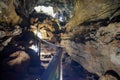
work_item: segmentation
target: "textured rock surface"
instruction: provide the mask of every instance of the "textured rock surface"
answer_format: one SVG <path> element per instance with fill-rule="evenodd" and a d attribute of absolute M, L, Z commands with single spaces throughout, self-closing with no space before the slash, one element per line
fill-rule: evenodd
<path fill-rule="evenodd" d="M 1 65 L 0 72 L 1 70 L 0 74 L 2 74 L 0 77 L 1 80 L 9 80 L 7 79 L 16 80 L 21 80 L 19 79 L 23 80 L 23 75 L 24 77 L 23 73 L 24 75 L 27 71 L 27 67 L 28 68 L 30 62 L 30 58 L 28 54 L 26 52 L 22 51 L 17 51 L 12 54 L 8 56 L 10 57 L 8 57 L 4 58 L 3 62 L 2 63 L 0 62 Z"/>
<path fill-rule="evenodd" d="M 14 29 L 10 30 L 12 29 L 8 30 L 10 29 L 4 29 L 6 28 L 2 26 L 1 30 L 0 31 L 0 44 L 1 42 L 0 47 L 0 51 L 2 51 L 4 47 L 8 45 L 8 44 L 14 36 L 19 35 L 21 32 L 22 34 L 22 29 L 18 26 L 16 25 Z"/>
<path fill-rule="evenodd" d="M 0 17 L 0 23 L 3 22 L 9 24 L 15 24 L 19 22 L 20 18 L 16 13 L 15 10 L 15 6 L 13 4 L 13 0 L 9 0 L 9 1 L 2 0 L 1 2 L 0 0 L 0 12 L 1 10 Z"/>
<path fill-rule="evenodd" d="M 97 74 L 99 76 L 104 76 L 99 80 L 119 80 L 120 76 L 120 67 L 119 69 L 120 63 L 120 54 L 120 31 L 119 14 L 116 13 L 120 13 L 119 6 L 119 0 L 114 0 L 116 1 L 110 0 L 99 0 L 101 1 L 95 0 L 89 0 L 87 1 L 83 0 L 79 0 L 77 4 L 76 4 L 74 16 L 71 19 L 66 26 L 67 33 L 63 34 L 62 37 L 61 45 L 65 47 L 68 53 L 71 57 L 71 58 L 79 63 L 86 69 L 90 72 L 93 73 Z M 114 72 L 119 76 L 114 76 Z M 109 72 L 110 70 L 110 75 L 105 73 Z M 118 17 L 115 17 L 116 16 Z M 107 18 L 109 19 L 106 19 Z"/>
<path fill-rule="evenodd" d="M 71 18 L 69 22 L 66 26 L 67 28 L 68 26 L 67 31 L 73 30 L 72 29 L 72 27 L 74 27 L 84 22 L 95 21 L 99 21 L 104 19 L 108 19 L 110 20 L 115 16 L 119 15 L 120 11 L 119 9 L 120 7 L 120 1 L 118 0 L 77 0 L 76 5 L 74 9 L 74 14 L 72 18 Z"/>
<path fill-rule="evenodd" d="M 120 74 L 120 67 L 119 69 L 120 63 L 119 64 L 120 60 L 120 37 L 119 39 L 120 33 L 120 23 L 112 23 L 106 26 L 92 25 L 84 26 L 80 26 L 76 27 L 76 29 L 74 28 L 72 32 L 64 35 L 62 42 L 61 40 L 61 45 L 63 45 L 66 49 L 69 54 L 72 58 L 74 60 L 81 64 L 82 66 L 90 72 L 93 73 L 95 73 L 100 76 L 104 74 L 108 71 L 111 70 L 115 71 L 119 76 Z M 107 79 L 108 78 L 104 79 L 102 80 L 107 80 Z M 113 80 L 114 79 L 110 79 L 108 80 Z M 64 36 L 66 35 L 67 37 Z"/>
<path fill-rule="evenodd" d="M 110 75 L 105 75 L 107 76 L 103 76 L 98 80 L 120 80 Z"/>
<path fill-rule="evenodd" d="M 8 57 L 9 58 L 4 59 L 3 65 L 4 64 L 5 66 L 5 63 L 7 67 L 11 67 L 12 68 L 17 72 L 25 72 L 28 66 L 30 61 L 30 57 L 29 56 L 26 52 L 22 51 L 17 51 L 15 52 Z M 13 58 L 11 61 L 10 58 Z"/>
<path fill-rule="evenodd" d="M 1 73 L 0 78 L 2 80 L 9 80 L 7 79 L 16 80 L 28 80 L 28 78 L 32 80 L 36 80 L 36 78 L 40 77 L 41 72 L 42 74 L 43 69 L 40 65 L 40 60 L 37 54 L 34 50 L 29 47 L 36 44 L 36 42 L 35 37 L 33 33 L 28 31 L 26 31 L 22 32 L 22 33 L 18 35 L 13 37 L 6 46 L 5 45 L 2 51 L 0 51 L 0 75 Z"/>
<path fill-rule="evenodd" d="M 37 0 L 28 0 L 30 1 L 22 0 L 11 0 L 7 1 L 5 0 L 1 0 L 0 3 L 0 23 L 7 23 L 8 25 L 12 24 L 13 25 L 20 23 L 22 21 L 23 17 L 24 19 L 28 17 L 29 13 L 31 12 L 35 5 L 35 2 L 37 2 Z"/>
<path fill-rule="evenodd" d="M 48 5 L 52 6 L 57 9 L 57 8 L 60 9 L 60 8 L 64 10 L 67 9 L 67 11 L 70 11 L 71 14 L 73 12 L 69 10 L 72 10 L 73 8 L 74 2 L 70 0 L 61 0 L 63 1 L 59 0 L 27 0 L 29 1 L 23 0 L 11 0 L 7 1 L 5 0 L 1 0 L 0 3 L 0 23 L 7 23 L 8 25 L 10 24 L 14 25 L 20 23 L 21 23 L 21 21 L 28 18 L 30 13 L 33 11 L 34 7 L 40 4 L 41 5 L 43 5 L 48 6 Z"/>
<path fill-rule="evenodd" d="M 96 75 L 89 72 L 80 65 L 80 64 L 73 60 L 72 59 L 66 52 L 63 57 L 63 63 L 62 61 L 63 67 L 63 80 L 98 80 L 99 77 Z"/>

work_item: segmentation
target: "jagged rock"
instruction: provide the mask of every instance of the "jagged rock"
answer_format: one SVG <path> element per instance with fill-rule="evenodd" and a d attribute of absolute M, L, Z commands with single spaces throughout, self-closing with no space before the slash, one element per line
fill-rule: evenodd
<path fill-rule="evenodd" d="M 116 22 L 115 24 L 111 24 L 107 26 L 109 27 L 102 27 L 97 31 L 96 36 L 99 37 L 101 37 L 97 40 L 100 44 L 101 41 L 103 44 L 106 44 L 111 42 L 116 39 L 115 38 L 115 37 L 120 34 L 120 26 L 119 28 L 120 24 L 119 23 L 117 24 Z M 108 38 L 108 36 L 109 36 L 109 37 Z"/>
<path fill-rule="evenodd" d="M 22 28 L 21 30 L 20 26 L 16 25 L 14 30 L 12 32 L 12 36 L 20 35 L 21 32 L 22 34 Z"/>
<path fill-rule="evenodd" d="M 74 9 L 74 14 L 72 18 L 70 20 L 66 26 L 67 28 L 66 27 L 67 31 L 69 31 L 73 29 L 73 28 L 82 23 L 87 22 L 94 21 L 92 22 L 96 21 L 94 22 L 104 20 L 108 19 L 109 20 L 110 20 L 114 17 L 119 15 L 120 13 L 120 9 L 119 11 L 120 5 L 120 1 L 118 0 L 78 0 L 76 3 L 76 5 Z M 107 24 L 107 21 L 106 22 Z"/>
<path fill-rule="evenodd" d="M 1 29 L 0 34 L 0 38 L 2 38 L 6 36 L 6 35 L 5 31 L 2 31 Z"/>
<path fill-rule="evenodd" d="M 30 64 L 30 56 L 24 51 L 18 51 L 11 53 L 11 54 L 2 60 L 2 64 L 0 61 L 1 67 L 0 71 L 2 72 L 0 72 L 2 75 L 0 77 L 1 80 L 9 80 L 7 79 L 16 80 L 23 80 L 27 72 L 29 64 Z"/>
<path fill-rule="evenodd" d="M 21 32 L 22 34 L 22 30 L 17 24 L 14 29 L 12 31 L 10 30 L 1 30 L 0 33 L 0 44 L 1 42 L 0 46 L 0 50 L 1 52 L 4 48 L 4 47 L 8 45 L 8 44 L 14 36 L 20 35 Z M 3 26 L 3 28 L 4 28 L 4 27 Z"/>
<path fill-rule="evenodd" d="M 62 65 L 63 63 L 63 79 L 68 80 L 75 80 L 73 79 L 78 80 L 98 80 L 98 76 L 94 74 L 90 73 L 80 65 L 80 64 L 73 60 L 72 59 L 66 52 L 64 55 L 63 53 L 63 60 Z"/>
<path fill-rule="evenodd" d="M 3 61 L 3 65 L 7 64 L 5 65 L 13 69 L 18 72 L 25 72 L 27 69 L 29 65 L 30 61 L 30 57 L 26 52 L 22 51 L 17 51 L 15 52 L 9 56 L 9 57 L 4 59 Z"/>
<path fill-rule="evenodd" d="M 120 41 L 119 37 L 120 33 L 120 21 L 119 17 L 120 9 L 119 11 L 120 6 L 119 5 L 120 1 L 118 0 L 112 1 L 114 0 L 100 0 L 102 1 L 96 0 L 88 0 L 90 1 L 82 0 L 78 0 L 75 7 L 75 11 L 73 16 L 68 23 L 67 22 L 66 29 L 67 33 L 63 34 L 62 37 L 61 45 L 63 45 L 66 49 L 71 58 L 79 63 L 86 69 L 90 72 L 93 73 L 97 74 L 99 77 L 106 73 L 107 71 L 111 70 L 118 74 L 118 78 L 120 74 L 120 68 L 119 70 L 120 63 L 119 65 L 120 58 L 119 60 L 120 47 L 119 45 Z M 108 79 L 111 80 L 115 79 L 109 76 L 112 76 L 114 75 L 112 74 L 108 76 L 103 78 L 103 80 L 107 80 L 108 77 L 110 78 Z M 119 18 L 116 18 L 117 17 Z"/>
<path fill-rule="evenodd" d="M 44 23 L 37 23 L 30 26 L 30 31 L 32 32 L 41 39 L 47 40 L 53 42 L 59 42 L 60 40 L 60 34 L 59 36 L 60 31 L 60 27 L 57 23 L 57 22 L 53 20 L 53 21 L 49 19 L 50 20 L 46 19 L 42 22 Z"/>
<path fill-rule="evenodd" d="M 66 49 L 68 53 L 71 57 L 71 58 L 79 63 L 86 69 L 90 72 L 95 73 L 100 76 L 109 70 L 113 70 L 114 71 L 119 75 L 120 75 L 120 68 L 119 70 L 120 63 L 119 65 L 120 58 L 119 54 L 120 46 L 119 47 L 120 40 L 115 38 L 117 37 L 115 36 L 119 36 L 120 30 L 120 23 L 112 23 L 106 26 L 102 26 L 98 25 L 97 26 L 96 28 L 96 24 L 85 26 L 79 26 L 75 28 L 74 28 L 72 32 L 67 32 L 69 33 L 65 35 L 70 37 L 65 39 L 63 35 L 63 40 L 61 41 L 61 45 L 63 45 Z M 106 78 L 103 80 L 107 80 L 107 78 Z M 113 80 L 112 78 L 108 80 Z"/>
<path fill-rule="evenodd" d="M 40 24 L 39 23 L 38 30 L 36 26 L 31 26 L 30 32 L 31 31 L 41 39 L 51 40 L 51 39 L 53 36 L 53 34 L 51 30 L 53 30 L 55 29 L 51 26 L 47 24 Z"/>
<path fill-rule="evenodd" d="M 35 3 L 39 0 L 28 0 L 30 1 L 22 0 L 13 0 L 5 1 L 7 0 L 3 0 L 1 1 L 0 2 L 0 23 L 6 23 L 7 25 L 11 25 L 12 24 L 13 25 L 18 24 L 22 22 L 23 23 L 22 21 L 26 22 L 24 21 L 28 19 L 27 18 L 29 17 L 29 15 L 33 9 L 36 4 Z"/>
<path fill-rule="evenodd" d="M 107 71 L 103 76 L 101 76 L 99 80 L 120 80 L 120 78 L 119 74 L 118 74 L 114 71 L 112 70 Z"/>
<path fill-rule="evenodd" d="M 98 80 L 119 80 L 114 77 L 110 75 L 105 75 L 107 76 L 103 76 Z"/>
<path fill-rule="evenodd" d="M 3 50 L 0 53 L 0 66 L 1 64 L 0 69 L 0 75 L 1 73 L 0 78 L 2 80 L 9 80 L 7 79 L 16 80 L 26 80 L 24 79 L 31 76 L 29 75 L 33 76 L 35 75 L 32 75 L 36 73 L 35 78 L 37 74 L 38 77 L 39 75 L 39 78 L 43 70 L 41 68 L 40 63 L 40 59 L 35 50 L 30 48 L 30 46 L 35 45 L 36 45 L 36 40 L 34 39 L 36 39 L 33 33 L 28 31 L 26 31 L 20 34 L 21 35 L 14 36 L 7 46 L 5 46 Z M 30 69 L 32 68 L 33 70 Z M 7 76 L 9 77 L 4 77 Z"/>
<path fill-rule="evenodd" d="M 0 0 L 0 5 L 1 3 L 0 8 L 0 12 L 1 10 L 0 17 L 0 23 L 4 22 L 3 23 L 11 24 L 15 24 L 19 22 L 20 18 L 17 14 L 15 10 L 14 3 L 13 5 L 13 0 L 9 0 L 9 1 L 2 0 L 1 2 Z"/>
<path fill-rule="evenodd" d="M 7 46 L 10 41 L 11 41 L 12 37 L 9 38 L 4 41 L 2 41 L 2 43 L 0 45 L 0 51 L 2 51 L 3 50 L 5 46 Z"/>

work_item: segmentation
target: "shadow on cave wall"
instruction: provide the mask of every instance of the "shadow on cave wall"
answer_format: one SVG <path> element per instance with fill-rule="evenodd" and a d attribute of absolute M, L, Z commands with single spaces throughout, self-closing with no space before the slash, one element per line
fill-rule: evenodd
<path fill-rule="evenodd" d="M 72 60 L 70 56 L 66 53 L 64 53 L 64 56 L 62 60 L 63 62 L 63 79 L 66 79 L 64 80 L 69 79 L 67 80 L 71 79 L 70 80 L 74 79 L 81 80 L 81 79 L 84 80 L 98 80 L 99 79 L 98 75 L 94 74 L 89 72 L 78 63 L 76 61 Z"/>
<path fill-rule="evenodd" d="M 110 70 L 106 71 L 107 72 L 103 75 L 110 75 L 114 76 L 117 80 L 120 80 L 120 75 L 113 70 Z"/>

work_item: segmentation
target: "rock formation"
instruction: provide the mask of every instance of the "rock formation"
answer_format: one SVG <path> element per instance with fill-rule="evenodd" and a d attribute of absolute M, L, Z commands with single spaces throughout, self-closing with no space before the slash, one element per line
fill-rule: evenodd
<path fill-rule="evenodd" d="M 66 26 L 67 27 L 67 31 L 73 30 L 72 29 L 72 27 L 74 27 L 82 23 L 88 22 L 91 21 L 95 22 L 98 21 L 105 20 L 109 19 L 110 20 L 114 17 L 118 15 L 119 15 L 120 11 L 119 12 L 120 5 L 120 1 L 118 0 L 108 0 L 110 1 L 106 0 L 99 0 L 101 1 L 97 0 L 78 0 L 77 2 L 76 0 L 76 5 L 75 5 L 73 17 L 71 18 L 69 22 Z"/>
<path fill-rule="evenodd" d="M 13 4 L 13 0 L 10 0 L 6 2 L 5 0 L 4 1 L 0 1 L 0 13 L 1 11 L 0 16 L 0 23 L 14 24 L 18 23 L 20 19 L 20 18 L 17 14 L 15 10 L 15 6 Z"/>
<path fill-rule="evenodd" d="M 75 2 L 74 14 L 73 15 L 71 11 L 69 16 L 73 16 L 72 17 L 69 21 L 66 26 L 66 30 L 64 34 L 62 34 L 61 41 L 61 45 L 66 48 L 66 50 L 69 55 L 71 59 L 77 62 L 84 68 L 89 72 L 97 75 L 100 77 L 99 80 L 120 80 L 120 27 L 120 0 L 67 0 L 17 0 L 13 0 L 5 1 L 7 0 L 3 0 L 1 1 L 0 2 L 0 66 L 0 72 L 2 75 L 0 78 L 3 80 L 9 80 L 5 78 L 6 74 L 13 77 L 16 80 L 20 77 L 18 74 L 14 73 L 15 70 L 16 73 L 21 71 L 22 72 L 26 73 L 26 68 L 31 67 L 34 65 L 38 66 L 40 62 L 35 63 L 33 62 L 38 61 L 38 58 L 32 53 L 36 53 L 28 48 L 31 44 L 34 44 L 32 39 L 33 39 L 34 34 L 30 32 L 22 32 L 30 27 L 29 15 L 33 9 L 34 6 L 40 4 L 47 5 L 45 6 L 51 5 L 55 7 L 57 6 L 64 10 L 64 8 L 68 10 L 65 11 L 67 11 L 72 10 Z M 54 36 L 53 32 L 54 33 L 57 34 L 57 29 L 53 28 L 55 24 L 49 24 L 43 23 L 36 26 L 36 25 L 33 20 L 34 27 L 35 25 L 35 31 L 38 27 L 39 28 L 43 29 L 43 33 L 44 33 L 46 38 L 51 40 Z M 13 72 L 4 73 L 4 74 L 1 72 L 7 71 L 4 69 L 8 69 L 12 71 Z M 40 69 L 35 70 L 39 72 Z M 46 27 L 47 25 L 47 31 L 46 29 L 45 31 Z M 51 34 L 49 35 L 47 37 L 47 34 Z M 28 64 L 23 64 L 26 62 Z M 12 74 L 16 75 L 14 77 Z M 65 66 L 69 65 L 65 64 Z M 37 73 L 38 75 L 38 72 L 34 72 Z M 65 5 L 62 4 L 65 3 Z M 22 76 L 24 75 L 20 74 Z M 19 60 L 17 59 L 20 58 Z"/>
<path fill-rule="evenodd" d="M 100 80 L 119 80 L 120 78 L 120 67 L 119 69 L 120 63 L 119 65 L 120 58 L 118 57 L 120 57 L 119 53 L 120 53 L 120 30 L 120 18 L 119 20 L 120 13 L 120 9 L 119 11 L 120 5 L 119 7 L 120 1 L 118 0 L 79 0 L 76 4 L 74 15 L 70 20 L 66 26 L 66 31 L 67 31 L 62 37 L 61 45 L 65 47 L 68 53 L 71 57 L 74 60 L 79 63 L 86 69 L 90 72 L 93 73 L 97 74 L 99 77 L 104 76 L 104 77 L 100 78 Z M 109 72 L 109 74 L 105 74 L 108 72 Z M 115 72 L 116 74 L 114 75 L 113 73 Z"/>

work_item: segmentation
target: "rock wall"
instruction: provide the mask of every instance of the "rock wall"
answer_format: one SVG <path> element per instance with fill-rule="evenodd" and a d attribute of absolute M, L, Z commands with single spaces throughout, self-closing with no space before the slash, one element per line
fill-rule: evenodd
<path fill-rule="evenodd" d="M 67 31 L 73 30 L 72 29 L 72 27 L 74 27 L 82 23 L 92 21 L 99 21 L 104 19 L 108 19 L 110 20 L 114 17 L 118 15 L 119 15 L 120 11 L 119 9 L 120 7 L 120 1 L 118 0 L 77 0 L 76 3 L 74 10 L 74 14 L 70 21 L 69 22 L 66 26 L 67 27 Z"/>
<path fill-rule="evenodd" d="M 119 17 L 120 13 L 119 6 L 120 1 L 118 0 L 103 0 L 79 0 L 76 4 L 74 15 L 71 19 L 66 26 L 66 33 L 62 35 L 62 38 L 61 45 L 65 47 L 66 49 L 66 50 L 73 60 L 74 60 L 81 64 L 84 68 L 88 70 L 89 72 L 94 73 L 101 77 L 100 80 L 119 80 L 120 78 L 120 67 L 119 69 L 120 63 L 120 25 L 119 21 L 120 21 Z"/>
<path fill-rule="evenodd" d="M 21 19 L 20 18 L 16 13 L 15 10 L 15 6 L 13 4 L 13 0 L 10 0 L 6 2 L 5 0 L 1 1 L 0 2 L 0 23 L 14 24 L 19 23 L 17 22 Z"/>
<path fill-rule="evenodd" d="M 1 0 L 0 3 L 0 23 L 7 23 L 9 25 L 10 24 L 14 25 L 20 23 L 22 20 L 23 19 L 26 17 L 28 17 L 29 13 L 33 10 L 33 7 L 37 4 L 34 4 L 38 1 L 36 0 L 27 0 L 29 1 L 23 0 L 11 0 L 7 1 L 5 0 Z"/>
<path fill-rule="evenodd" d="M 6 45 L 7 47 L 7 45 L 11 40 L 14 36 L 19 35 L 21 32 L 22 34 L 22 28 L 25 27 L 29 27 L 29 25 L 25 26 L 25 25 L 29 23 L 28 19 L 30 11 L 32 11 L 33 7 L 37 4 L 34 3 L 38 1 L 36 0 L 28 0 L 30 1 L 22 0 L 8 0 L 10 1 L 5 0 L 1 0 L 0 3 L 0 44 L 1 42 L 0 47 L 0 51 L 2 51 L 2 50 Z"/>
<path fill-rule="evenodd" d="M 112 24 L 111 24 L 105 27 L 102 27 L 94 31 L 90 31 L 90 30 L 92 26 L 87 26 L 88 30 L 85 30 L 88 32 L 82 31 L 85 33 L 79 33 L 74 32 L 73 34 L 74 35 L 69 38 L 71 39 L 62 40 L 62 45 L 64 45 L 66 49 L 73 59 L 78 62 L 88 70 L 88 71 L 93 72 L 94 72 L 100 75 L 104 74 L 107 70 L 114 70 L 118 72 L 118 74 L 120 70 L 119 67 L 120 63 L 119 65 L 120 58 L 119 60 L 119 48 L 120 48 L 119 44 L 120 40 L 119 42 L 120 23 L 114 23 Z M 86 27 L 85 25 L 84 27 Z"/>

